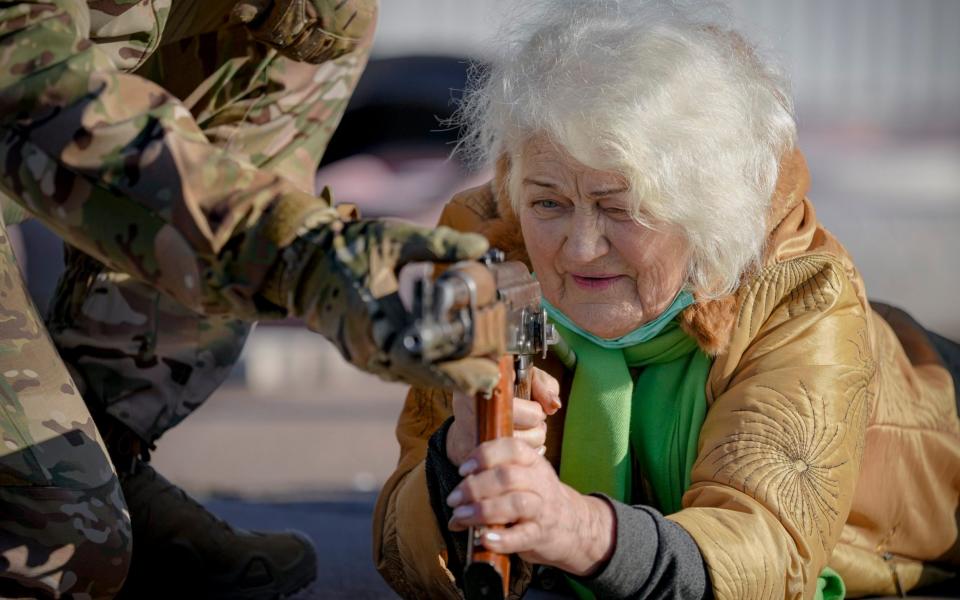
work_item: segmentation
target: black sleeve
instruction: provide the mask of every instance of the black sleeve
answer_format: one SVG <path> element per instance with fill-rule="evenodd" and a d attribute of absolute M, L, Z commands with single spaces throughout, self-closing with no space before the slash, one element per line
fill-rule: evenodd
<path fill-rule="evenodd" d="M 466 560 L 467 546 L 467 532 L 451 532 L 447 525 L 454 510 L 446 504 L 446 498 L 462 480 L 458 468 L 446 457 L 446 437 L 454 417 L 450 417 L 429 439 L 425 466 L 426 476 L 431 506 L 435 515 L 447 549 L 447 567 L 454 574 L 458 586 L 462 588 L 462 574 Z"/>
<path fill-rule="evenodd" d="M 591 576 L 574 579 L 592 591 L 598 599 L 651 599 L 708 600 L 713 596 L 706 565 L 695 541 L 682 527 L 666 519 L 655 509 L 642 505 L 630 506 L 598 494 L 613 507 L 616 520 L 616 546 L 610 560 Z"/>

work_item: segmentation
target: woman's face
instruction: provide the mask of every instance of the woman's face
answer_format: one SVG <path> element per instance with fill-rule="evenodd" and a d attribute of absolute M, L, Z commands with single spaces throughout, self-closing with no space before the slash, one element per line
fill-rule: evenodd
<path fill-rule="evenodd" d="M 517 165 L 521 182 L 519 216 L 526 248 L 545 297 L 584 330 L 607 339 L 620 337 L 658 316 L 669 306 L 683 283 L 690 254 L 688 242 L 675 227 L 663 226 L 654 230 L 638 223 L 631 216 L 631 201 L 626 179 L 615 172 L 592 169 L 581 164 L 545 138 L 533 137 L 524 147 Z"/>

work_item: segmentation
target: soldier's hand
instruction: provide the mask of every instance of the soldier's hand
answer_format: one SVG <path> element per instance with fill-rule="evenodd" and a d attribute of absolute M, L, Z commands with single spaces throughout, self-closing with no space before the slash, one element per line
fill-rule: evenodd
<path fill-rule="evenodd" d="M 275 48 L 286 56 L 300 62 L 317 63 L 335 58 L 353 50 L 361 39 L 371 31 L 376 17 L 376 2 L 372 0 L 240 0 L 233 9 L 232 16 L 234 20 L 244 24 L 255 39 Z"/>
<path fill-rule="evenodd" d="M 345 358 L 358 367 L 388 380 L 401 380 L 414 385 L 461 390 L 468 393 L 492 389 L 500 376 L 496 363 L 486 358 L 471 358 L 425 365 L 403 346 L 403 332 L 410 323 L 410 315 L 401 303 L 398 292 L 398 273 L 404 265 L 414 262 L 450 263 L 479 258 L 488 248 L 487 240 L 478 234 L 460 233 L 445 227 L 430 229 L 400 222 L 379 220 L 362 220 L 325 226 L 299 240 L 290 250 L 298 253 L 303 262 L 295 281 L 287 285 L 288 303 L 296 314 L 303 316 L 310 328 L 323 334 L 337 346 Z"/>

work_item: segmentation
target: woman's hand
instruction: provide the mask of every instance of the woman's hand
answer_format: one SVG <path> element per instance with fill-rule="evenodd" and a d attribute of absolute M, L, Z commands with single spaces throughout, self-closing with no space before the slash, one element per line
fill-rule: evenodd
<path fill-rule="evenodd" d="M 550 463 L 527 443 L 517 438 L 502 438 L 484 443 L 470 453 L 459 472 L 466 477 L 447 498 L 447 503 L 455 509 L 448 525 L 452 531 L 459 531 L 472 526 L 495 525 L 513 525 L 507 528 L 486 532 L 482 538 L 485 548 L 503 554 L 517 553 L 525 561 L 553 566 L 572 574 L 583 576 L 591 573 L 608 560 L 613 551 L 615 536 L 615 519 L 612 507 L 603 499 L 583 495 L 561 482 Z"/>
<path fill-rule="evenodd" d="M 559 384 L 556 379 L 541 369 L 533 368 L 530 401 L 514 397 L 513 408 L 513 418 L 514 438 L 522 441 L 533 449 L 542 453 L 546 439 L 546 418 L 559 410 L 561 403 L 559 399 Z M 476 419 L 474 397 L 455 392 L 453 399 L 454 420 L 447 433 L 446 446 L 447 457 L 456 466 L 462 465 L 466 457 L 476 446 Z"/>

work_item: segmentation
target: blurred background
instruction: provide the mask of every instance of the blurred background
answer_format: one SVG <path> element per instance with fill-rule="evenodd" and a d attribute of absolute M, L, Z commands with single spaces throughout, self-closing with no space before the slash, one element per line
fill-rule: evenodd
<path fill-rule="evenodd" d="M 850 250 L 865 279 L 870 296 L 905 308 L 927 327 L 954 339 L 960 338 L 960 234 L 960 2 L 953 0 L 740 0 L 729 3 L 732 15 L 743 31 L 783 65 L 793 83 L 802 147 L 812 171 L 811 195 L 822 221 Z M 284 323 L 259 325 L 230 381 L 198 411 L 159 442 L 154 460 L 159 470 L 241 526 L 267 528 L 296 527 L 308 531 L 319 544 L 326 588 L 315 597 L 389 597 L 369 562 L 369 515 L 376 492 L 394 466 L 398 451 L 392 430 L 406 390 L 351 370 L 322 338 Z M 507 0 L 384 0 L 373 57 L 317 175 L 318 186 L 330 185 L 339 201 L 357 202 L 366 216 L 391 215 L 433 225 L 444 202 L 456 191 L 486 180 L 488 173 L 469 173 L 450 153 L 456 134 L 442 125 L 464 83 L 469 60 L 484 60 Z M 61 268 L 59 242 L 38 224 L 29 221 L 18 230 L 22 259 L 31 289 L 43 311 Z"/>

